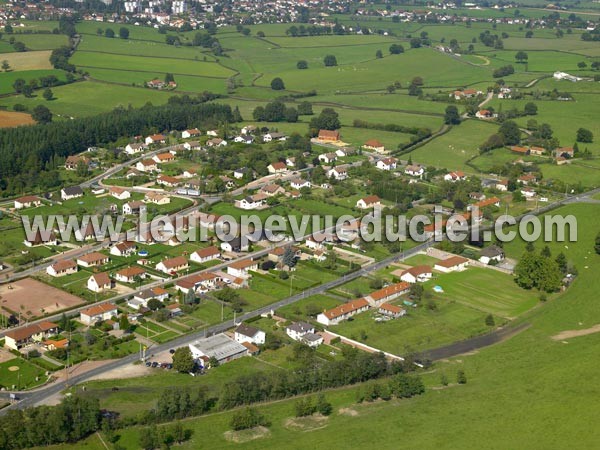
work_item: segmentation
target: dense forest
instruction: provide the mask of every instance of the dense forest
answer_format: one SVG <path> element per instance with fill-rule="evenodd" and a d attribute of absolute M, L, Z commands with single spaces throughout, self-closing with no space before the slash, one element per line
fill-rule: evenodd
<path fill-rule="evenodd" d="M 221 124 L 236 120 L 229 105 L 203 104 L 216 97 L 208 93 L 194 98 L 186 97 L 171 97 L 167 105 L 157 106 L 147 105 L 141 108 L 118 108 L 110 112 L 95 116 L 15 128 L 0 129 L 0 192 L 3 196 L 18 194 L 35 188 L 46 189 L 57 185 L 58 177 L 53 162 L 58 157 L 64 157 L 78 153 L 90 147 L 110 144 L 120 138 L 197 127 L 215 127 Z"/>

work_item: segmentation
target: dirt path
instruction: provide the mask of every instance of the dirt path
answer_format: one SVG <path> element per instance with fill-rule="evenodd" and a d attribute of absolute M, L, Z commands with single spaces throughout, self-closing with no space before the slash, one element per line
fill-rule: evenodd
<path fill-rule="evenodd" d="M 558 341 L 576 337 L 583 336 L 600 332 L 600 323 L 589 328 L 577 330 L 566 330 L 559 333 L 551 337 L 553 340 Z"/>

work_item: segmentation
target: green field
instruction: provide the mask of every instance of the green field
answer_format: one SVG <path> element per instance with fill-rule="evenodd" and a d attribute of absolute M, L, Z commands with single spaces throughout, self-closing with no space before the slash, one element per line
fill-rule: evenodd
<path fill-rule="evenodd" d="M 44 375 L 45 371 L 41 368 L 21 358 L 16 358 L 0 363 L 0 385 L 11 390 L 13 385 L 18 388 L 23 389 L 28 389 L 42 384 L 46 381 L 46 377 Z M 36 376 L 38 379 L 36 382 Z"/>

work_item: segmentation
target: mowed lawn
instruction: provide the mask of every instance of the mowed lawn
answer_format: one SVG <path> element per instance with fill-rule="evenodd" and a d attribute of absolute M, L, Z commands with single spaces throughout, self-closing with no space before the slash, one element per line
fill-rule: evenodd
<path fill-rule="evenodd" d="M 39 104 L 47 106 L 53 113 L 69 117 L 77 117 L 88 116 L 109 111 L 119 106 L 126 107 L 131 106 L 140 107 L 149 102 L 155 105 L 165 104 L 171 93 L 154 90 L 115 85 L 109 85 L 97 82 L 85 81 L 52 88 L 55 100 L 48 102 L 41 95 L 31 98 L 26 98 L 22 96 L 16 96 L 0 99 L 0 105 L 11 107 L 18 103 L 25 105 L 30 111 Z M 10 74 L 0 74 L 0 81 L 4 75 L 14 75 Z M 47 71 L 51 73 L 56 72 L 63 74 L 59 71 Z"/>
<path fill-rule="evenodd" d="M 472 337 L 484 333 L 491 328 L 485 324 L 486 313 L 461 304 L 456 301 L 441 299 L 436 299 L 437 310 L 430 310 L 426 307 L 408 308 L 406 316 L 385 322 L 375 322 L 376 313 L 374 309 L 354 316 L 352 321 L 346 321 L 334 326 L 327 327 L 331 331 L 374 347 L 378 349 L 402 356 L 413 351 L 419 351 L 434 348 Z M 366 333 L 366 339 L 362 338 Z"/>
<path fill-rule="evenodd" d="M 497 131 L 496 125 L 473 119 L 474 120 L 468 120 L 453 128 L 447 133 L 418 148 L 409 154 L 412 158 L 413 162 L 435 167 L 439 169 L 473 171 L 466 163 L 468 160 L 479 155 L 479 145 L 485 141 L 489 136 Z"/>
<path fill-rule="evenodd" d="M 149 80 L 158 75 L 168 73 L 187 75 L 202 76 L 218 78 L 226 78 L 234 75 L 234 72 L 214 62 L 194 61 L 164 58 L 109 54 L 93 52 L 77 51 L 69 61 L 78 67 L 87 68 L 101 68 L 125 71 L 136 71 L 147 72 L 155 75 L 149 75 Z"/>
<path fill-rule="evenodd" d="M 495 270 L 475 267 L 470 267 L 465 271 L 438 275 L 434 280 L 424 284 L 425 289 L 431 289 L 437 285 L 443 287 L 444 293 L 437 295 L 437 298 L 452 300 L 481 311 L 508 319 L 514 318 L 533 307 L 539 300 L 536 293 L 522 289 L 515 283 L 512 276 Z"/>
<path fill-rule="evenodd" d="M 12 71 L 21 71 L 41 69 L 52 69 L 49 59 L 51 51 L 42 50 L 40 51 L 19 52 L 7 53 L 0 53 L 0 61 L 8 61 L 9 64 Z"/>

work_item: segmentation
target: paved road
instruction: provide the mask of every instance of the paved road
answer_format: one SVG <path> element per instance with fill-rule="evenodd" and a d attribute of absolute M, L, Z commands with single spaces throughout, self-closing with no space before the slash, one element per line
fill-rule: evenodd
<path fill-rule="evenodd" d="M 232 320 L 228 320 L 194 333 L 180 337 L 167 343 L 161 344 L 151 347 L 148 351 L 153 354 L 159 353 L 170 349 L 185 346 L 199 338 L 219 333 L 231 328 L 238 323 L 293 303 L 310 296 L 322 293 L 333 288 L 382 268 L 394 262 L 406 259 L 424 250 L 433 245 L 435 241 L 428 241 L 415 247 L 372 264 L 352 273 L 343 276 L 337 279 L 307 290 L 269 305 L 246 313 L 238 317 L 236 323 Z M 79 375 L 71 377 L 67 386 L 66 381 L 56 382 L 34 390 L 16 393 L 21 401 L 1 410 L 0 415 L 4 415 L 6 410 L 17 408 L 21 409 L 39 404 L 70 386 L 80 383 L 105 372 L 123 367 L 138 360 L 139 354 L 133 354 L 121 359 L 113 361 L 101 367 L 95 368 Z M 0 398 L 9 399 L 10 392 L 0 392 Z"/>

